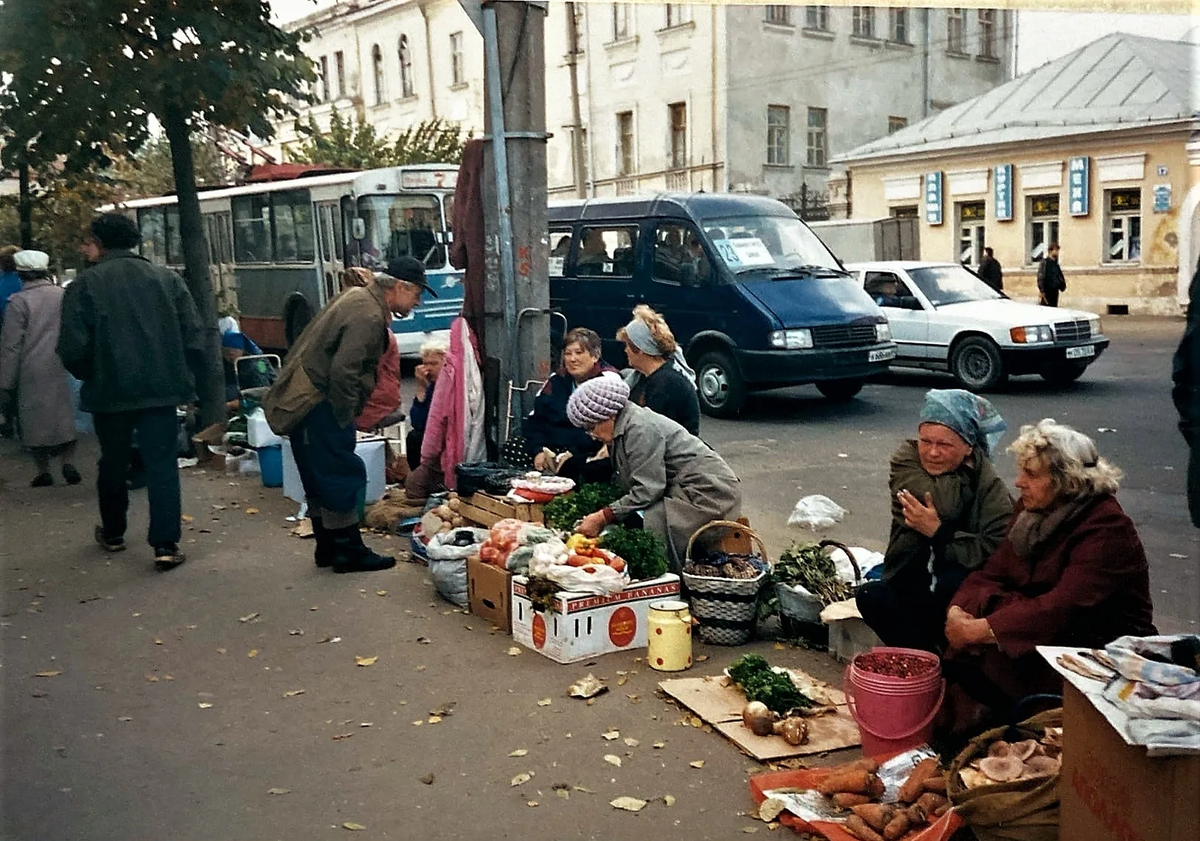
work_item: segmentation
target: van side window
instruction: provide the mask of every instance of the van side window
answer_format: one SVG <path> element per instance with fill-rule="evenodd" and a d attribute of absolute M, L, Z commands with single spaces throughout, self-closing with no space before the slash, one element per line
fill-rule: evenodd
<path fill-rule="evenodd" d="M 868 271 L 865 275 L 864 284 L 864 290 L 869 294 L 878 306 L 901 307 L 900 298 L 905 297 L 912 297 L 912 293 L 905 283 L 894 274 L 889 272 Z"/>
<path fill-rule="evenodd" d="M 548 277 L 564 277 L 566 260 L 569 254 L 572 235 L 570 230 L 550 231 L 548 240 L 550 249 L 548 265 Z"/>
<path fill-rule="evenodd" d="M 658 282 L 689 287 L 707 286 L 711 273 L 710 265 L 699 236 L 691 227 L 678 223 L 663 223 L 656 228 L 654 248 L 653 279 Z"/>
<path fill-rule="evenodd" d="M 637 226 L 594 226 L 582 228 L 575 263 L 575 274 L 579 277 L 631 277 L 634 273 L 638 232 Z"/>

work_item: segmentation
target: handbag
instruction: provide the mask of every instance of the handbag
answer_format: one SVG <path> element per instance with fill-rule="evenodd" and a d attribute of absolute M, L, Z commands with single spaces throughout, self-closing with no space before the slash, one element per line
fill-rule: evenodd
<path fill-rule="evenodd" d="M 262 406 L 268 425 L 277 435 L 286 436 L 326 397 L 314 385 L 301 364 L 297 362 L 290 370 L 287 366 L 264 396 Z"/>

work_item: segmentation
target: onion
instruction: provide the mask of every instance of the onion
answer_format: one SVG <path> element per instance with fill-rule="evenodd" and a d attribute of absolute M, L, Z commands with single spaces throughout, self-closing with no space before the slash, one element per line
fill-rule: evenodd
<path fill-rule="evenodd" d="M 756 701 L 752 701 L 745 706 L 742 714 L 744 726 L 751 730 L 756 736 L 767 736 L 773 734 L 774 715 L 764 703 Z"/>

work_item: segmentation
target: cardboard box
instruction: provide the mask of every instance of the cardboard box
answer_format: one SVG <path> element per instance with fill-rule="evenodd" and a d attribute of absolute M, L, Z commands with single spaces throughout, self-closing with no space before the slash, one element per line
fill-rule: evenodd
<path fill-rule="evenodd" d="M 219 472 L 225 472 L 225 453 L 213 450 L 222 446 L 223 437 L 228 428 L 224 422 L 211 425 L 193 436 L 192 440 L 195 446 L 198 465 Z"/>
<path fill-rule="evenodd" d="M 1064 687 L 1063 762 L 1060 783 L 1060 841 L 1193 841 L 1200 836 L 1200 756 L 1149 756 L 1145 747 L 1128 743 L 1087 696 L 1068 679 Z"/>
<path fill-rule="evenodd" d="M 541 525 L 544 521 L 542 509 L 543 505 L 539 503 L 514 503 L 503 498 L 480 492 L 462 500 L 462 514 L 465 518 L 489 528 L 502 519 L 516 519 Z"/>
<path fill-rule="evenodd" d="M 472 614 L 480 617 L 506 633 L 511 633 L 511 587 L 512 573 L 506 569 L 482 562 L 477 556 L 470 556 L 467 565 L 469 610 Z"/>
<path fill-rule="evenodd" d="M 525 593 L 526 576 L 513 576 L 511 605 L 513 637 L 520 643 L 559 663 L 571 663 L 608 653 L 647 647 L 648 606 L 652 602 L 680 597 L 679 576 L 669 573 L 652 580 L 632 583 L 623 592 L 607 596 L 562 592 L 556 594 L 557 612 L 535 611 Z"/>

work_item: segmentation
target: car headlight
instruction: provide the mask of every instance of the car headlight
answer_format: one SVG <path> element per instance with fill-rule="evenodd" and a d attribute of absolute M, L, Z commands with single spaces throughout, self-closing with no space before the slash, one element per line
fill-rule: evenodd
<path fill-rule="evenodd" d="M 877 323 L 875 326 L 875 333 L 876 341 L 879 342 L 891 341 L 892 337 L 889 323 L 885 322 L 883 323 Z"/>
<path fill-rule="evenodd" d="M 1012 342 L 1020 344 L 1049 343 L 1054 341 L 1052 329 L 1049 325 L 1013 327 L 1010 331 Z"/>
<path fill-rule="evenodd" d="M 1102 335 L 1102 326 L 1101 319 L 1097 316 L 1092 316 L 1088 318 L 1091 335 L 1094 336 Z"/>
<path fill-rule="evenodd" d="M 812 331 L 808 329 L 790 329 L 788 330 L 775 331 L 770 334 L 769 341 L 771 347 L 780 349 L 795 350 L 813 348 Z"/>

